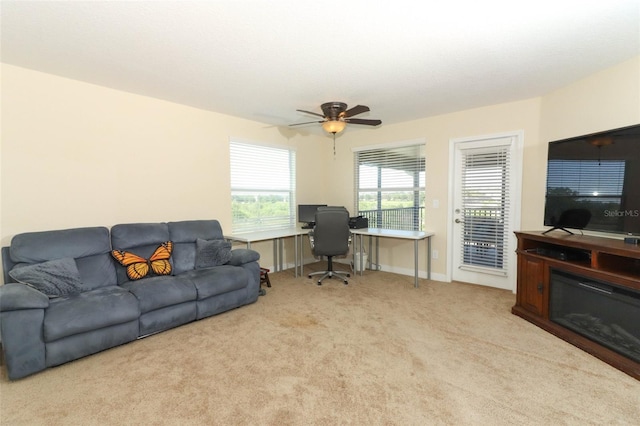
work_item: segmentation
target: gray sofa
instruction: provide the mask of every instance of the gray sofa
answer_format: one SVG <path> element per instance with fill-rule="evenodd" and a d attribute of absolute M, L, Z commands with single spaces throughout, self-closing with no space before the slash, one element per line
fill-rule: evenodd
<path fill-rule="evenodd" d="M 14 236 L 9 247 L 2 247 L 2 256 L 5 284 L 0 287 L 0 335 L 8 377 L 15 379 L 165 330 L 257 301 L 260 287 L 259 253 L 248 249 L 231 249 L 230 243 L 225 243 L 219 222 L 215 220 L 201 220 L 163 223 L 118 224 L 110 228 L 94 227 L 27 233 Z M 45 277 L 43 287 L 34 286 L 43 273 Z M 134 262 L 125 256 L 141 257 L 145 262 Z"/>

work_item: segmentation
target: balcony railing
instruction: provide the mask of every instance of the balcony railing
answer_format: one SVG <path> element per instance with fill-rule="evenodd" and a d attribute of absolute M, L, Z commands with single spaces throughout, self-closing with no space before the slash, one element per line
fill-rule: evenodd
<path fill-rule="evenodd" d="M 424 207 L 408 207 L 406 208 L 376 209 L 377 210 L 360 210 L 358 214 L 368 219 L 369 227 L 376 228 L 390 229 L 407 230 L 423 230 L 424 218 Z"/>
<path fill-rule="evenodd" d="M 503 214 L 505 210 L 501 208 L 485 207 L 479 208 L 467 208 L 464 210 L 463 227 L 463 264 L 494 268 L 502 270 L 505 266 L 505 248 L 506 238 L 504 232 L 505 226 Z"/>

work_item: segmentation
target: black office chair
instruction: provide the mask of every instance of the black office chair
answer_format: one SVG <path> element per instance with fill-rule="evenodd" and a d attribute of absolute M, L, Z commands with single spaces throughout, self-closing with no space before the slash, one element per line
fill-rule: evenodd
<path fill-rule="evenodd" d="M 320 286 L 325 278 L 337 277 L 343 280 L 344 285 L 348 284 L 347 277 L 351 277 L 349 273 L 345 271 L 335 271 L 333 268 L 333 256 L 340 256 L 348 254 L 350 241 L 349 214 L 347 210 L 343 207 L 321 207 L 317 209 L 315 216 L 315 226 L 313 230 L 309 232 L 311 247 L 313 255 L 317 257 L 326 256 L 328 260 L 328 266 L 326 271 L 322 271 L 309 274 L 309 278 L 315 275 L 322 275 L 317 282 Z"/>

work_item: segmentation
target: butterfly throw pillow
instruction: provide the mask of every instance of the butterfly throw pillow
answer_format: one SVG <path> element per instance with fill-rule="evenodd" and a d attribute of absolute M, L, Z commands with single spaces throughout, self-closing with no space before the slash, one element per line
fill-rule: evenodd
<path fill-rule="evenodd" d="M 126 273 L 130 280 L 137 280 L 146 277 L 152 270 L 155 275 L 171 275 L 172 267 L 169 259 L 171 255 L 173 247 L 173 242 L 168 241 L 161 244 L 148 259 L 146 259 L 133 253 L 121 250 L 112 250 L 112 255 L 121 265 L 126 267 Z"/>

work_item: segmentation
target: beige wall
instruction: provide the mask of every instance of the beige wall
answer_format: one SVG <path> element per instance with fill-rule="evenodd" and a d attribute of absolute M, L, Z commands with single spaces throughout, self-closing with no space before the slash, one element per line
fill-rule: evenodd
<path fill-rule="evenodd" d="M 541 134 L 545 140 L 555 140 L 632 125 L 640 123 L 640 56 L 590 76 L 549 94 L 543 97 L 542 107 Z"/>
<path fill-rule="evenodd" d="M 22 232 L 122 223 L 214 218 L 220 220 L 224 230 L 231 230 L 228 141 L 231 137 L 298 148 L 298 186 L 302 201 L 326 198 L 325 187 L 317 184 L 324 181 L 324 159 L 330 151 L 316 141 L 321 138 L 254 122 L 3 64 L 2 69 L 2 95 L 1 244 L 8 245 L 12 236 Z M 270 246 L 266 245 L 264 256 L 271 260 Z"/>
<path fill-rule="evenodd" d="M 543 229 L 544 198 L 548 141 L 640 123 L 640 56 L 541 97 L 452 113 L 394 125 L 387 125 L 373 131 L 346 132 L 339 142 L 345 152 L 352 147 L 422 138 L 426 139 L 427 172 L 426 229 L 435 231 L 433 246 L 440 254 L 439 259 L 433 261 L 432 269 L 436 279 L 443 279 L 447 272 L 446 254 L 449 250 L 447 235 L 447 223 L 449 144 L 450 139 L 524 130 L 521 214 L 521 229 L 532 230 Z M 381 240 L 381 263 L 399 272 L 412 274 L 413 254 L 411 245 L 403 241 Z M 332 187 L 338 188 L 339 200 L 347 205 L 353 205 L 353 185 L 345 185 L 353 176 L 352 157 L 343 156 L 334 161 L 334 170 L 329 176 Z M 439 208 L 433 209 L 433 199 L 439 200 Z M 420 268 L 424 270 L 422 255 Z"/>
<path fill-rule="evenodd" d="M 435 278 L 443 280 L 446 273 L 446 255 L 449 250 L 447 234 L 449 190 L 448 185 L 450 140 L 457 138 L 486 135 L 523 130 L 525 149 L 540 142 L 538 132 L 540 99 L 532 99 L 469 110 L 392 125 L 383 126 L 374 131 L 365 130 L 352 133 L 345 133 L 339 142 L 341 151 L 348 152 L 354 147 L 422 139 L 426 140 L 426 219 L 425 228 L 436 233 L 432 240 L 432 249 L 438 250 L 439 258 L 432 261 L 432 271 Z M 393 240 L 380 240 L 381 263 L 391 270 L 413 275 L 413 246 L 409 241 Z M 335 169 L 329 176 L 331 187 L 338 188 L 339 200 L 348 205 L 353 205 L 353 159 L 345 155 L 335 159 Z M 419 258 L 421 271 L 425 270 L 426 259 L 421 254 Z M 438 200 L 439 208 L 433 208 L 433 200 Z M 530 185 L 530 181 L 525 181 L 524 186 Z M 424 245 L 419 248 L 424 251 Z"/>
<path fill-rule="evenodd" d="M 530 155 L 536 158 L 536 162 L 541 165 L 545 163 L 547 154 L 547 142 L 612 129 L 633 125 L 640 123 L 640 57 L 635 58 L 590 76 L 547 95 L 542 98 L 540 132 L 543 143 L 532 148 Z M 541 166 L 541 174 L 537 181 L 532 180 L 532 186 L 528 187 L 531 196 L 527 198 L 527 204 L 523 210 L 522 223 L 525 228 L 540 228 L 544 210 L 544 194 L 546 170 Z"/>
<path fill-rule="evenodd" d="M 434 277 L 442 279 L 446 275 L 449 141 L 456 138 L 524 130 L 524 155 L 522 217 L 522 229 L 541 229 L 547 141 L 640 122 L 640 58 L 636 58 L 542 97 L 495 105 L 371 129 L 354 127 L 336 138 L 336 153 L 334 157 L 332 139 L 223 115 L 2 64 L 2 114 L 0 243 L 6 246 L 13 235 L 20 232 L 144 221 L 162 221 L 201 218 L 219 218 L 225 231 L 231 228 L 228 157 L 228 141 L 230 137 L 296 147 L 298 155 L 297 192 L 298 202 L 322 202 L 345 205 L 353 211 L 353 147 L 423 138 L 426 142 L 427 166 L 427 228 L 436 232 L 432 246 L 441 254 L 433 264 Z M 381 240 L 381 263 L 398 272 L 412 275 L 413 247 L 405 241 Z M 256 245 L 267 265 L 271 263 L 271 244 Z M 292 262 L 292 246 L 287 242 L 288 260 Z M 439 200 L 440 208 L 433 208 L 433 199 Z"/>

